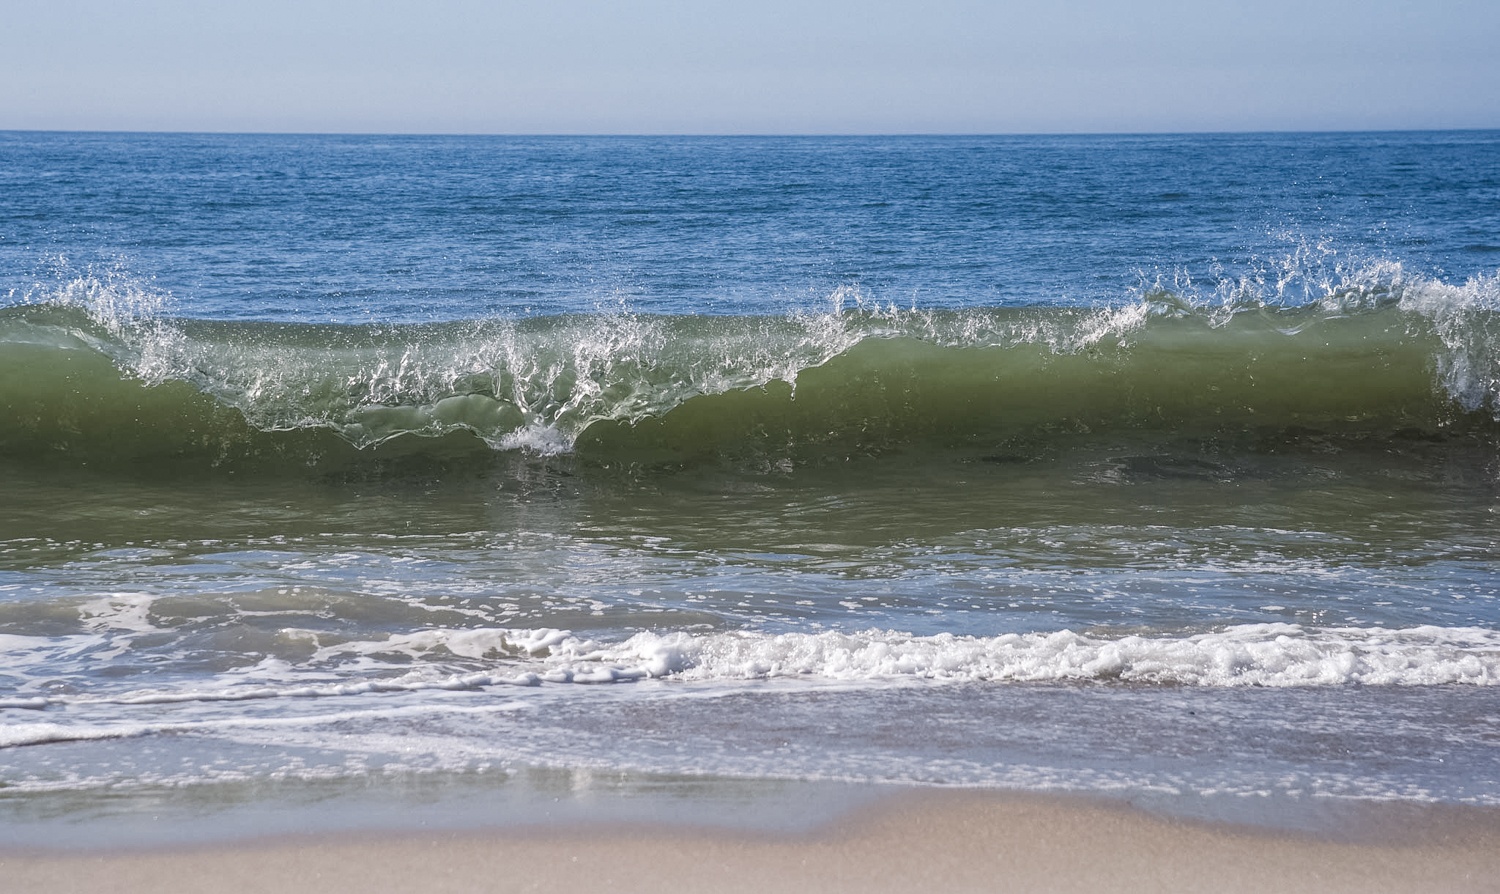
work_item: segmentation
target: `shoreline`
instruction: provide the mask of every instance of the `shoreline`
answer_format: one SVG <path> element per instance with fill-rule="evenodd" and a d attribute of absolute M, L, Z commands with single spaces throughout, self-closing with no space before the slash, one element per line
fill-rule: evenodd
<path fill-rule="evenodd" d="M 316 887 L 320 894 L 409 888 L 432 892 L 564 890 L 659 891 L 665 888 L 719 892 L 809 890 L 838 892 L 1039 890 L 1056 891 L 1494 891 L 1500 888 L 1500 809 L 1380 802 L 1357 805 L 1342 825 L 1315 834 L 1166 816 L 1100 797 L 925 788 L 891 793 L 808 830 L 688 826 L 664 820 L 638 823 L 566 821 L 471 829 L 314 833 L 175 847 L 0 850 L 0 876 L 17 889 L 42 894 L 69 891 L 248 894 Z"/>

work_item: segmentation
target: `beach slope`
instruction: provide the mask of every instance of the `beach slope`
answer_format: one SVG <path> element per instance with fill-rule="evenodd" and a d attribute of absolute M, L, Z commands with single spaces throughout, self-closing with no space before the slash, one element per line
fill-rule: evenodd
<path fill-rule="evenodd" d="M 8 853 L 0 857 L 0 874 L 8 890 L 34 892 L 209 892 L 221 894 L 315 890 L 322 894 L 417 889 L 430 894 L 485 891 L 740 892 L 1029 891 L 1399 892 L 1500 891 L 1500 816 L 1493 811 L 1376 804 L 1332 838 L 1168 819 L 1104 802 L 946 791 L 894 797 L 814 833 L 792 837 L 758 832 L 689 830 L 667 826 L 551 827 L 263 841 L 176 851 Z"/>

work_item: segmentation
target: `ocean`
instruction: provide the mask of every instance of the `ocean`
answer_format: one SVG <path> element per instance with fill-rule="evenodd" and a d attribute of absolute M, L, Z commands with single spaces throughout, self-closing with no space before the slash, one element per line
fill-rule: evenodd
<path fill-rule="evenodd" d="M 189 835 L 301 804 L 349 825 L 564 810 L 602 816 L 618 793 L 709 803 L 730 813 L 783 810 L 758 791 L 926 786 L 1093 793 L 1192 815 L 1305 815 L 1375 800 L 1500 807 L 1500 131 L 1425 133 L 967 137 L 485 137 L 0 133 L 0 825 L 15 842 L 154 825 Z"/>

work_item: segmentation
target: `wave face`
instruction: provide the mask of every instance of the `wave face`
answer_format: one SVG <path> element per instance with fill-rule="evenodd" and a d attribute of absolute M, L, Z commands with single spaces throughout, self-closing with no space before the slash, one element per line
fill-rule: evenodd
<path fill-rule="evenodd" d="M 654 316 L 620 311 L 590 315 L 379 326 L 197 321 L 165 316 L 160 297 L 126 279 L 82 277 L 35 302 L 0 310 L 0 404 L 17 423 L 0 436 L 0 450 L 15 457 L 314 464 L 327 459 L 410 453 L 574 453 L 600 460 L 671 462 L 729 456 L 809 458 L 925 446 L 983 447 L 1082 435 L 1170 432 L 1179 437 L 1279 437 L 1291 432 L 1360 437 L 1494 430 L 1500 402 L 1500 278 L 1477 278 L 1456 286 L 1408 275 L 1397 265 L 1376 265 L 1329 286 L 1320 300 L 1287 307 L 1253 295 L 1208 303 L 1157 290 L 1132 303 L 1108 308 L 996 308 L 926 311 L 870 306 L 848 289 L 835 294 L 827 311 L 768 317 Z"/>

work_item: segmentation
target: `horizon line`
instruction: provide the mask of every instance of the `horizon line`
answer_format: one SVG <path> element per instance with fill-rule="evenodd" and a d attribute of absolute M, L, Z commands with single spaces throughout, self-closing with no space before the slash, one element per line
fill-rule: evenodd
<path fill-rule="evenodd" d="M 649 131 L 483 131 L 283 130 L 84 128 L 20 128 L 0 127 L 0 134 L 44 134 L 172 136 L 276 136 L 401 138 L 406 137 L 487 138 L 617 138 L 752 139 L 791 138 L 795 139 L 1053 137 L 1159 137 L 1182 136 L 1317 135 L 1476 133 L 1500 131 L 1500 125 L 1487 126 L 1363 128 L 1269 128 L 1182 130 L 932 131 L 775 132 Z"/>

